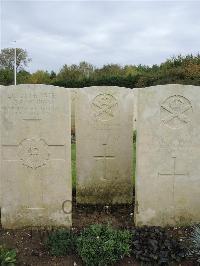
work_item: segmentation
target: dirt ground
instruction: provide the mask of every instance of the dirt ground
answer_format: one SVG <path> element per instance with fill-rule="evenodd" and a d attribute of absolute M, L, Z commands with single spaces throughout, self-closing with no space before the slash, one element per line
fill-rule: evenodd
<path fill-rule="evenodd" d="M 40 266 L 44 265 L 53 266 L 81 266 L 83 265 L 80 258 L 76 255 L 63 257 L 59 258 L 55 257 L 49 255 L 48 251 L 45 249 L 44 242 L 50 232 L 49 231 L 31 230 L 3 230 L 1 227 L 0 232 L 0 243 L 5 245 L 10 248 L 15 248 L 17 252 L 18 261 L 18 265 L 35 266 Z M 74 203 L 73 206 L 73 230 L 78 231 L 87 226 L 91 224 L 98 223 L 109 223 L 113 226 L 117 228 L 129 228 L 133 227 L 133 212 L 134 206 L 130 205 L 126 205 L 114 207 L 104 206 L 79 206 Z M 133 265 L 131 266 L 142 265 L 135 261 L 134 258 L 125 258 L 120 262 L 115 265 L 120 266 Z M 176 264 L 185 266 L 196 265 L 193 263 L 188 261 L 181 264 Z M 175 231 L 174 234 L 178 234 Z"/>

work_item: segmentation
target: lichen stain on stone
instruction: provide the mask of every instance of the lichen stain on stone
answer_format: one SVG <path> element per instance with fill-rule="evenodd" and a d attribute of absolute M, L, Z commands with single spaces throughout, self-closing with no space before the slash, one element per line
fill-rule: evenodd
<path fill-rule="evenodd" d="M 104 183 L 97 183 L 97 182 L 87 186 L 83 187 L 84 186 L 79 186 L 77 190 L 78 191 L 77 196 L 78 202 L 84 204 L 84 203 L 91 204 L 124 204 L 129 203 L 131 204 L 133 200 L 133 189 L 130 183 L 123 181 L 115 183 L 112 179 L 111 181 L 107 181 Z"/>
<path fill-rule="evenodd" d="M 193 215 L 186 210 L 182 210 L 179 214 L 177 214 L 175 218 L 175 222 L 177 226 L 186 226 L 190 225 L 194 223 L 195 219 L 194 215 Z M 199 222 L 199 220 L 195 221 L 198 222 Z"/>
<path fill-rule="evenodd" d="M 15 214 L 11 217 L 8 212 L 4 213 L 3 220 L 3 222 L 7 225 L 6 229 L 14 229 L 19 228 L 17 229 L 37 228 L 50 229 L 54 227 L 58 228 L 62 227 L 68 228 L 72 225 L 71 218 L 71 213 L 67 214 L 63 216 L 63 212 L 62 209 L 58 210 L 54 207 L 50 208 L 45 208 L 40 210 L 34 211 L 38 213 L 34 213 L 28 210 L 28 208 L 24 206 L 20 206 L 15 210 Z M 14 215 L 15 219 L 12 219 Z"/>

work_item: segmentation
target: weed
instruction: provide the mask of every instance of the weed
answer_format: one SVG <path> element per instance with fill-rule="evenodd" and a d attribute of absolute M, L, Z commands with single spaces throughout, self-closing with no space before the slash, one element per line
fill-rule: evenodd
<path fill-rule="evenodd" d="M 77 250 L 84 263 L 89 266 L 102 266 L 111 265 L 117 261 L 125 256 L 130 254 L 131 235 L 129 231 L 125 230 L 117 230 L 108 226 L 96 224 L 85 229 L 77 239 Z"/>
<path fill-rule="evenodd" d="M 15 265 L 17 260 L 16 257 L 16 251 L 13 249 L 11 249 L 11 250 L 7 248 L 2 245 L 0 247 L 0 260 L 1 266 L 7 265 L 8 266 L 13 266 Z"/>
<path fill-rule="evenodd" d="M 73 252 L 75 244 L 75 237 L 72 233 L 71 231 L 65 229 L 62 229 L 58 230 L 49 235 L 49 236 L 45 244 L 49 250 L 51 255 L 60 256 L 62 256 L 70 254 Z"/>

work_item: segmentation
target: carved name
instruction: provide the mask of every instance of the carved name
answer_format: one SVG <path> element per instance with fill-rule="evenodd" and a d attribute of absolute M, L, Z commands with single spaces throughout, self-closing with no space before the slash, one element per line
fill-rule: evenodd
<path fill-rule="evenodd" d="M 23 119 L 39 119 L 44 116 L 42 115 L 49 114 L 55 111 L 55 104 L 56 94 L 53 92 L 42 92 L 38 93 L 33 91 L 34 92 L 26 92 L 22 93 L 10 92 L 6 97 L 6 99 L 4 98 L 5 105 L 2 106 L 2 110 L 4 115 L 7 116 L 17 116 L 22 118 Z"/>

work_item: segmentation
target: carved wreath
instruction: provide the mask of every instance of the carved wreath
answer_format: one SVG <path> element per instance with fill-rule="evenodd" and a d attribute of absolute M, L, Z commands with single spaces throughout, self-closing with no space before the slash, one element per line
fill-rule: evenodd
<path fill-rule="evenodd" d="M 94 115 L 97 120 L 104 121 L 108 121 L 114 118 L 116 108 L 118 104 L 117 99 L 113 96 L 111 94 L 103 93 L 104 94 L 100 94 L 95 97 L 92 102 L 92 108 L 94 112 Z"/>
<path fill-rule="evenodd" d="M 22 164 L 28 167 L 35 169 L 37 168 L 45 165 L 49 159 L 48 145 L 47 144 L 43 139 L 32 138 L 30 139 L 26 139 L 21 142 L 19 146 L 19 157 L 22 162 Z"/>

